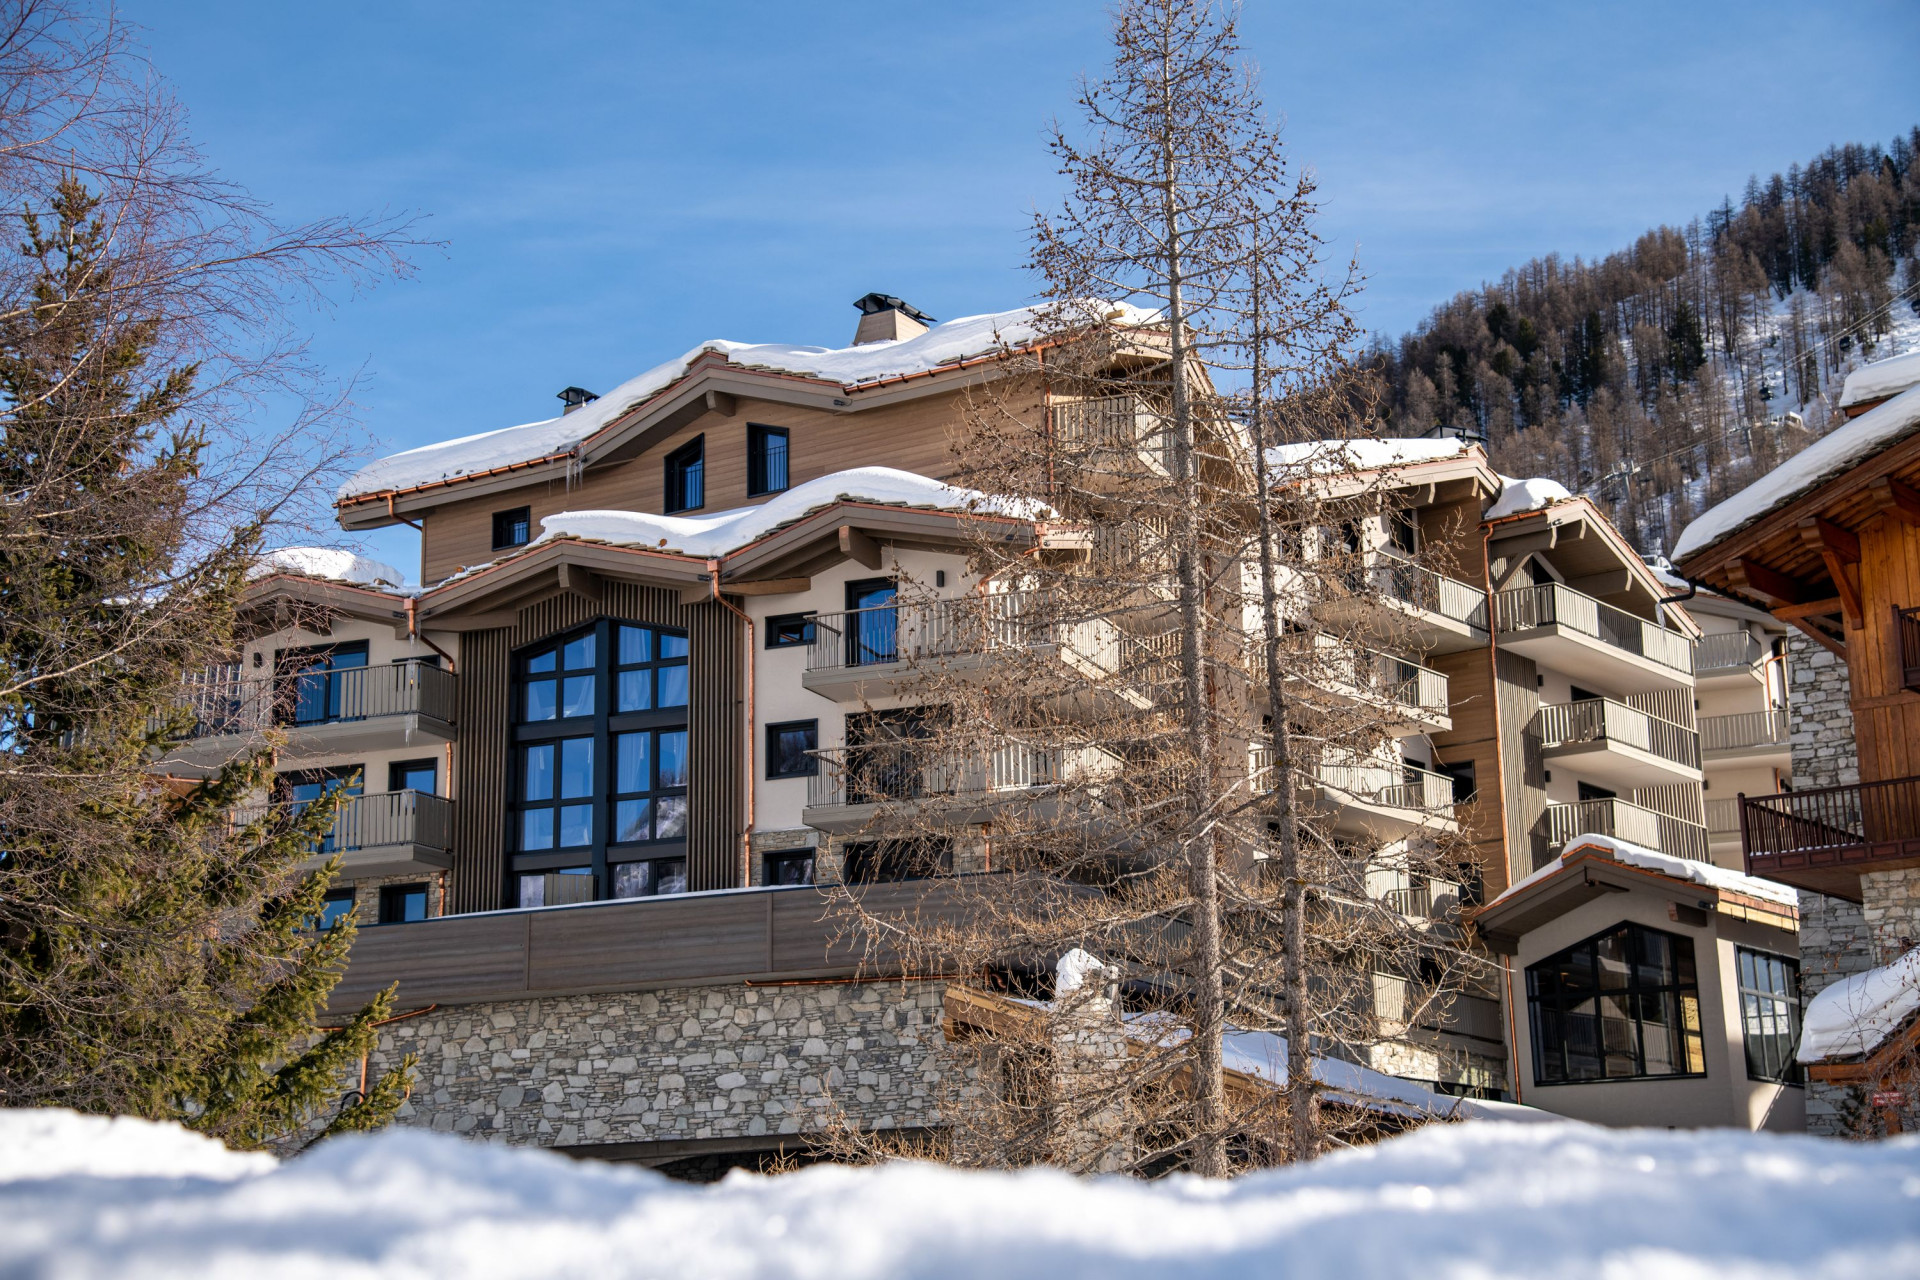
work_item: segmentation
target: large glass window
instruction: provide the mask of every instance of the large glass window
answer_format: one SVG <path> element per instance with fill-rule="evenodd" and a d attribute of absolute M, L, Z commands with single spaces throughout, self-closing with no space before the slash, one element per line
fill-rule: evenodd
<path fill-rule="evenodd" d="M 296 815 L 309 804 L 335 792 L 343 791 L 350 796 L 362 795 L 362 771 L 356 766 L 281 773 L 276 780 L 276 790 Z M 317 852 L 326 854 L 358 847 L 355 816 L 349 800 L 337 811 L 333 825 L 320 843 Z"/>
<path fill-rule="evenodd" d="M 846 662 L 849 667 L 898 661 L 896 585 L 891 579 L 870 579 L 847 583 L 846 589 Z"/>
<path fill-rule="evenodd" d="M 1799 1039 L 1801 1009 L 1797 960 L 1739 947 L 1736 951 L 1746 1061 L 1749 1079 L 1799 1083 L 1802 1075 L 1794 1056 Z"/>
<path fill-rule="evenodd" d="M 1541 1085 L 1705 1074 L 1700 1005 L 1692 939 L 1626 923 L 1530 966 L 1526 970 L 1536 1083 Z"/>
<path fill-rule="evenodd" d="M 366 668 L 368 660 L 368 644 L 364 641 L 337 645 L 281 651 L 276 660 L 280 679 L 277 704 L 279 722 L 307 726 L 363 716 L 364 685 L 350 673 Z"/>
<path fill-rule="evenodd" d="M 688 637 L 676 631 L 607 619 L 517 654 L 510 834 L 519 903 L 529 906 L 684 891 L 690 769 L 687 723 L 690 690 Z"/>

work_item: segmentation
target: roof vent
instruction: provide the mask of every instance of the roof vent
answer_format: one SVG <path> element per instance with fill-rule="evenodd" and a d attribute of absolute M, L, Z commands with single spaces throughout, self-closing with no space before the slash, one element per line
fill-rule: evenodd
<path fill-rule="evenodd" d="M 874 292 L 863 296 L 853 303 L 862 314 L 854 338 L 854 346 L 874 342 L 907 339 L 925 332 L 935 320 L 897 297 Z"/>
<path fill-rule="evenodd" d="M 563 416 L 581 407 L 598 399 L 598 395 L 578 386 L 568 386 L 556 395 L 564 403 Z"/>

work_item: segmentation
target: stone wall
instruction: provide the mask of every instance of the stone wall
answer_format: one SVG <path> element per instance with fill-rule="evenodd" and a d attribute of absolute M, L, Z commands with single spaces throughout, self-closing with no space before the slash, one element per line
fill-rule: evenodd
<path fill-rule="evenodd" d="M 395 1065 L 409 1051 L 419 1057 L 415 1089 L 397 1122 L 516 1144 L 558 1146 L 792 1135 L 818 1130 L 835 1107 L 863 1128 L 910 1128 L 937 1124 L 943 985 L 936 982 L 704 987 L 481 1004 L 434 1011 L 383 1027 L 369 1074 Z"/>

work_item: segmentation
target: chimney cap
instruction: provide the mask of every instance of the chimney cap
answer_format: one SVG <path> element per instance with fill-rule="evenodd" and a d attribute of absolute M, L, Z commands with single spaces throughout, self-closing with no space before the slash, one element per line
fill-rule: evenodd
<path fill-rule="evenodd" d="M 564 412 L 569 412 L 600 398 L 597 394 L 578 386 L 568 386 L 556 394 L 565 407 Z"/>
<path fill-rule="evenodd" d="M 853 304 L 863 315 L 872 315 L 891 310 L 898 311 L 923 324 L 930 325 L 938 322 L 932 317 L 927 315 L 898 297 L 875 292 L 871 292 L 856 300 Z"/>

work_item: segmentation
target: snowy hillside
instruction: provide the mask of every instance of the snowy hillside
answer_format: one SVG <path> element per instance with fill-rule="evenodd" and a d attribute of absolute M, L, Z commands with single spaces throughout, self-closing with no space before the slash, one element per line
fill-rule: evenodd
<path fill-rule="evenodd" d="M 1233 1182 L 1078 1180 L 1057 1173 L 967 1174 L 919 1164 L 867 1169 L 821 1166 L 776 1179 L 736 1174 L 708 1188 L 670 1182 L 655 1174 L 413 1131 L 341 1140 L 266 1172 L 249 1156 L 217 1169 L 198 1156 L 171 1178 L 118 1150 L 124 1144 L 164 1147 L 105 1121 L 59 1114 L 71 1155 L 35 1176 L 0 1182 L 0 1275 L 124 1280 L 403 1277 L 620 1277 L 1065 1280 L 1171 1276 L 1203 1280 L 1563 1277 L 1813 1280 L 1920 1276 L 1920 1137 L 1866 1144 L 1731 1132 L 1608 1131 L 1572 1124 L 1435 1126 L 1392 1142 Z M 16 1146 L 26 1125 L 45 1137 L 47 1113 L 0 1113 L 0 1152 Z"/>

